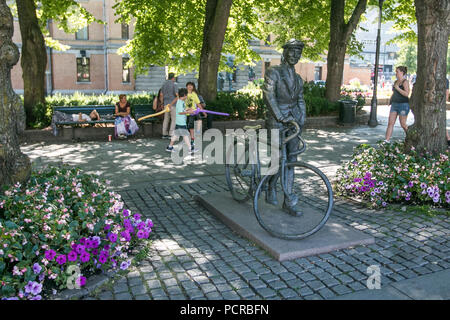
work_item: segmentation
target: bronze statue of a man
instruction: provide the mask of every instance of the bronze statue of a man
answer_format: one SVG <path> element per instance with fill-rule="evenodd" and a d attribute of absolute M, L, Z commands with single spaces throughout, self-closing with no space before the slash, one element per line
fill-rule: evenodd
<path fill-rule="evenodd" d="M 288 128 L 288 122 L 293 121 L 297 122 L 301 129 L 304 124 L 306 116 L 306 109 L 303 94 L 303 80 L 295 71 L 294 67 L 300 59 L 304 45 L 301 41 L 294 39 L 290 39 L 283 47 L 283 53 L 280 65 L 271 67 L 266 71 L 263 89 L 264 100 L 269 110 L 266 122 L 266 129 L 277 129 L 282 130 Z M 287 174 L 286 180 L 288 195 L 284 197 L 283 210 L 294 216 L 300 216 L 302 212 L 295 207 L 299 199 L 292 191 L 294 179 L 294 170 L 286 168 Z M 279 177 L 280 172 L 270 178 L 266 195 L 266 202 L 273 204 L 277 204 L 276 184 Z M 299 150 L 299 139 L 296 137 L 288 142 L 287 149 L 288 162 L 293 162 L 297 160 L 297 155 L 289 156 L 289 153 Z M 296 131 L 289 126 L 288 136 L 292 134 Z"/>

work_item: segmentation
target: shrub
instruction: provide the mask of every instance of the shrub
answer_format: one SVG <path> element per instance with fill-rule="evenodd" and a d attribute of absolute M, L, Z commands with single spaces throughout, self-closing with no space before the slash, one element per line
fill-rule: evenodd
<path fill-rule="evenodd" d="M 390 144 L 380 143 L 377 148 L 364 144 L 357 147 L 350 161 L 337 171 L 337 177 L 336 190 L 338 194 L 363 199 L 370 205 L 376 207 L 385 207 L 389 204 L 396 203 L 401 203 L 417 205 L 427 205 L 446 208 L 450 208 L 450 163 L 448 150 L 436 157 L 429 154 L 418 154 L 414 149 L 406 154 L 403 143 L 394 143 Z"/>
<path fill-rule="evenodd" d="M 85 285 L 87 275 L 97 272 L 129 268 L 130 262 L 128 253 L 133 245 L 148 238 L 153 224 L 151 220 L 143 221 L 138 213 L 132 216 L 128 210 L 123 210 L 123 205 L 118 194 L 108 191 L 105 183 L 95 176 L 82 173 L 79 169 L 65 167 L 59 168 L 53 167 L 40 172 L 33 172 L 29 182 L 22 187 L 19 183 L 5 190 L 4 195 L 0 196 L 0 239 L 2 245 L 0 249 L 0 280 L 1 284 L 0 295 L 3 299 L 40 299 L 74 284 L 81 286 Z"/>

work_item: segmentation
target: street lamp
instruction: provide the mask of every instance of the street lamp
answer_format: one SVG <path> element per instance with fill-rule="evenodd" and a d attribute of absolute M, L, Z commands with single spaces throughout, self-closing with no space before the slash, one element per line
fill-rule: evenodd
<path fill-rule="evenodd" d="M 382 8 L 384 0 L 379 0 L 379 16 L 377 36 L 376 43 L 375 69 L 374 72 L 374 82 L 373 95 L 371 103 L 370 117 L 368 123 L 369 127 L 375 127 L 378 125 L 377 116 L 377 96 L 378 74 L 379 63 L 380 45 L 380 40 L 382 12 Z"/>

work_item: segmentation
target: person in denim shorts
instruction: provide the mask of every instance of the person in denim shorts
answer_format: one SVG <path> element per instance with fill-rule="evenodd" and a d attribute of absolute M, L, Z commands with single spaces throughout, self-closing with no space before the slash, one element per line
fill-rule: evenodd
<path fill-rule="evenodd" d="M 385 142 L 389 143 L 397 117 L 399 117 L 400 124 L 403 129 L 406 133 L 408 129 L 406 122 L 410 109 L 409 104 L 409 98 L 410 89 L 408 80 L 406 78 L 407 70 L 407 66 L 400 66 L 396 68 L 396 75 L 397 79 L 394 84 L 393 89 L 393 95 L 391 96 L 390 103 L 391 107 L 389 117 L 388 126 L 386 130 L 386 135 Z"/>

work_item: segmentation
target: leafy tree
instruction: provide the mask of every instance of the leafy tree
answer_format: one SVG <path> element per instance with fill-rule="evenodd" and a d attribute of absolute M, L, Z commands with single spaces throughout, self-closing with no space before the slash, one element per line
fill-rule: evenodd
<path fill-rule="evenodd" d="M 413 125 L 409 127 L 405 141 L 407 146 L 414 147 L 419 151 L 429 151 L 434 153 L 443 152 L 446 147 L 445 135 L 446 125 L 446 105 L 445 101 L 447 56 L 450 31 L 450 0 L 415 0 L 417 24 L 418 53 L 417 66 L 417 78 L 413 89 L 410 103 L 415 121 Z"/>
<path fill-rule="evenodd" d="M 142 73 L 151 65 L 168 66 L 170 70 L 179 73 L 183 73 L 199 69 L 199 86 L 200 92 L 208 102 L 216 97 L 217 73 L 216 69 L 227 70 L 226 58 L 222 53 L 235 54 L 235 62 L 249 64 L 260 57 L 248 46 L 248 39 L 259 38 L 261 30 L 259 17 L 254 9 L 261 0 L 197 0 L 187 2 L 183 0 L 160 1 L 156 0 L 123 0 L 114 6 L 119 21 L 129 23 L 133 17 L 135 21 L 135 30 L 134 37 L 118 53 L 129 53 L 131 58 L 129 63 L 134 65 L 137 73 Z"/>
<path fill-rule="evenodd" d="M 312 60 L 320 60 L 327 50 L 327 73 L 326 96 L 331 102 L 339 99 L 343 72 L 345 55 L 347 51 L 353 54 L 361 51 L 361 44 L 356 41 L 353 33 L 360 20 L 361 16 L 365 11 L 367 4 L 367 0 L 295 0 L 279 0 L 266 3 L 265 12 L 265 19 L 271 23 L 266 28 L 277 36 L 275 42 L 279 47 L 290 38 L 296 38 L 302 40 L 305 44 L 303 56 Z"/>
<path fill-rule="evenodd" d="M 59 43 L 52 40 L 46 27 L 48 19 L 53 19 L 63 30 L 69 33 L 73 33 L 83 27 L 87 24 L 95 21 L 102 23 L 102 21 L 96 19 L 84 8 L 76 0 L 16 0 L 16 8 L 19 20 L 20 29 L 22 40 L 22 51 L 21 64 L 23 72 L 22 75 L 24 83 L 24 105 L 28 124 L 34 122 L 33 109 L 36 105 L 45 101 L 45 71 L 47 63 L 47 58 L 45 45 L 59 46 L 59 49 L 64 48 Z"/>
<path fill-rule="evenodd" d="M 416 73 L 417 69 L 417 47 L 415 44 L 407 43 L 403 43 L 400 47 L 399 56 L 397 60 L 397 65 L 403 65 L 407 67 L 409 73 L 411 74 Z"/>

